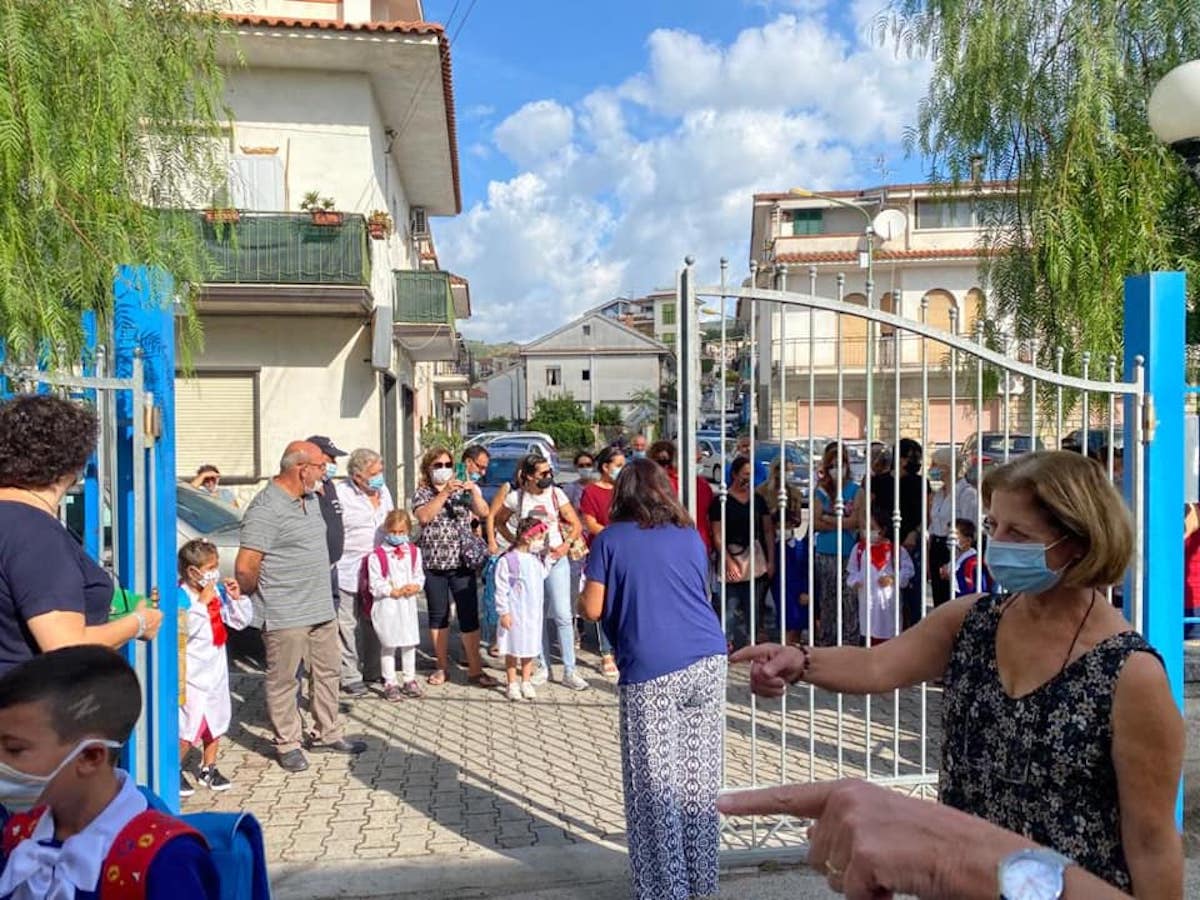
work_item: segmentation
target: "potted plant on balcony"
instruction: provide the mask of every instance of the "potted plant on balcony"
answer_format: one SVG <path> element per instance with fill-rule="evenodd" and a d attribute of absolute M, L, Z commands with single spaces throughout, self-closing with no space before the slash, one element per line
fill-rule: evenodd
<path fill-rule="evenodd" d="M 318 191 L 310 191 L 305 196 L 300 205 L 301 209 L 309 212 L 312 220 L 313 225 L 325 227 L 337 227 L 342 225 L 344 220 L 344 213 L 336 210 L 334 199 L 329 197 L 321 198 Z"/>
<path fill-rule="evenodd" d="M 368 233 L 371 238 L 377 240 L 385 240 L 392 234 L 394 227 L 393 218 L 384 210 L 373 210 L 368 217 L 367 224 Z"/>
<path fill-rule="evenodd" d="M 204 210 L 203 214 L 205 221 L 209 224 L 237 224 L 240 220 L 240 210 L 230 207 L 219 207 L 214 205 Z"/>

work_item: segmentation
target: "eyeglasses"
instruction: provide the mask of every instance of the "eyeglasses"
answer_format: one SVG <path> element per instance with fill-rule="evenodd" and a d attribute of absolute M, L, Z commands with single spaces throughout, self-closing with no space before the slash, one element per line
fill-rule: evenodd
<path fill-rule="evenodd" d="M 654 459 L 654 462 L 663 467 L 667 467 L 670 463 L 670 459 L 666 457 L 658 457 Z"/>
<path fill-rule="evenodd" d="M 430 465 L 430 470 L 449 469 L 453 469 L 455 465 L 451 462 L 435 462 Z"/>

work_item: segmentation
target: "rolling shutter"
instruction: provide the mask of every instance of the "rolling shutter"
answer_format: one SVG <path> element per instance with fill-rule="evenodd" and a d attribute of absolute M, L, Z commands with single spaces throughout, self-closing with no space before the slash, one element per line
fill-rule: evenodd
<path fill-rule="evenodd" d="M 259 478 L 257 374 L 253 373 L 197 373 L 189 378 L 177 377 L 175 384 L 176 396 L 176 467 L 178 476 L 191 478 L 201 464 L 214 464 L 225 479 Z"/>

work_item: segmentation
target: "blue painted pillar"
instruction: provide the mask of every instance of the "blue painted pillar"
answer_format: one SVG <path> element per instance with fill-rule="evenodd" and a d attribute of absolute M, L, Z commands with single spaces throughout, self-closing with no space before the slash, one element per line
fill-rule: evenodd
<path fill-rule="evenodd" d="M 94 559 L 103 562 L 100 558 L 102 550 L 101 525 L 103 514 L 103 503 L 98 475 L 99 467 L 103 463 L 94 452 L 85 469 L 82 495 L 83 511 L 83 545 L 86 553 Z M 82 321 L 84 336 L 83 363 L 83 374 L 87 377 L 99 375 L 96 369 L 96 350 L 98 342 L 98 329 L 96 315 L 92 310 L 84 313 Z M 94 407 L 97 401 L 97 391 L 90 390 L 85 392 L 85 399 Z"/>
<path fill-rule="evenodd" d="M 145 428 L 146 408 L 135 409 L 130 392 L 121 392 L 118 407 L 118 483 L 113 491 L 119 513 L 120 572 L 125 587 L 158 587 L 164 619 L 157 640 L 142 648 L 130 647 L 131 661 L 144 651 L 145 728 L 139 727 L 138 738 L 128 755 L 129 761 L 147 769 L 136 773 L 139 783 L 148 785 L 173 808 L 178 809 L 179 622 L 176 583 L 176 505 L 174 396 L 175 354 L 173 283 L 168 274 L 142 267 L 121 267 L 114 282 L 114 361 L 116 377 L 131 377 L 136 349 L 142 352 L 145 391 L 152 396 L 158 424 L 157 438 L 147 436 L 140 459 L 134 456 L 134 429 Z M 135 496 L 135 466 L 144 467 L 143 496 Z M 139 557 L 145 569 L 136 571 Z M 136 548 L 140 537 L 142 550 Z"/>
<path fill-rule="evenodd" d="M 1162 654 L 1175 702 L 1183 712 L 1183 529 L 1185 468 L 1184 436 L 1186 309 L 1186 286 L 1183 272 L 1157 272 L 1125 279 L 1124 342 L 1126 378 L 1133 378 L 1135 356 L 1145 359 L 1145 379 L 1153 430 L 1146 445 L 1143 501 L 1144 529 L 1136 538 L 1142 544 L 1143 559 L 1144 636 Z M 1127 400 L 1125 412 L 1125 465 L 1127 494 L 1132 471 L 1136 408 Z M 1177 804 L 1177 820 L 1182 821 L 1182 797 Z"/>

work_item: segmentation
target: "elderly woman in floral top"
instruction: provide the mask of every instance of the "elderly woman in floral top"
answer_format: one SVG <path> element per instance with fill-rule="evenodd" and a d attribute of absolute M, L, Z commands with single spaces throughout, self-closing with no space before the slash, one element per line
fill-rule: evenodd
<path fill-rule="evenodd" d="M 479 601 L 477 587 L 477 571 L 486 559 L 486 546 L 472 531 L 472 519 L 485 519 L 490 512 L 477 484 L 456 479 L 452 454 L 445 447 L 433 447 L 424 455 L 421 466 L 421 482 L 412 499 L 413 511 L 422 528 L 418 541 L 424 560 L 429 624 L 438 667 L 428 678 L 429 685 L 440 685 L 445 682 L 448 665 L 450 606 L 453 600 L 468 666 L 469 683 L 486 688 L 495 687 L 499 682 L 483 672 L 480 651 Z"/>

